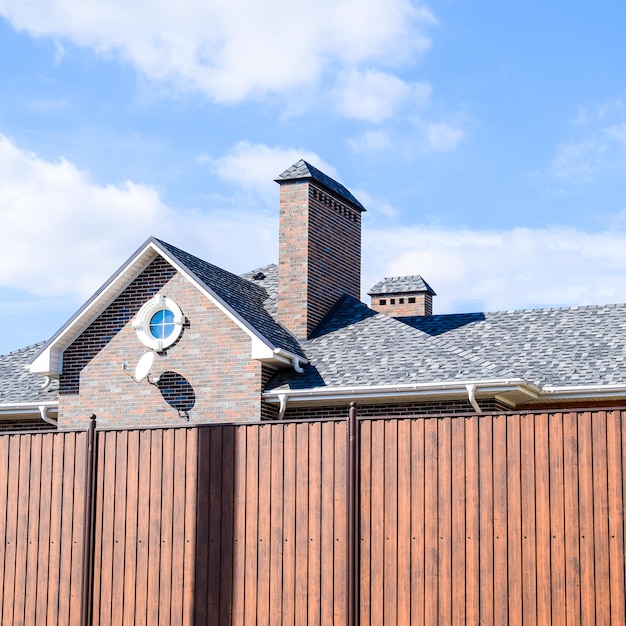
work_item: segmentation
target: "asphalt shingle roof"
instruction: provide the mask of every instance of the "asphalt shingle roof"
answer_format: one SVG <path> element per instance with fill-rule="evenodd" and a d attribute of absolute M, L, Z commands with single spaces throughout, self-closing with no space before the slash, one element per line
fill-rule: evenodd
<path fill-rule="evenodd" d="M 420 275 L 414 275 L 412 276 L 388 277 L 380 281 L 368 291 L 368 295 L 380 295 L 400 293 L 428 293 L 432 295 L 437 295 L 434 291 L 423 279 Z"/>
<path fill-rule="evenodd" d="M 268 297 L 267 289 L 251 280 L 247 280 L 218 267 L 160 240 L 155 240 L 179 261 L 192 274 L 203 284 L 216 294 L 247 322 L 251 326 L 255 328 L 276 347 L 284 349 L 299 356 L 303 356 L 297 341 L 281 326 L 277 322 L 265 308 L 264 304 Z"/>
<path fill-rule="evenodd" d="M 58 397 L 58 381 L 52 380 L 46 389 L 42 389 L 43 378 L 39 375 L 29 373 L 28 366 L 31 361 L 40 350 L 44 344 L 38 343 L 0 356 L 0 408 L 5 404 L 56 401 Z"/>

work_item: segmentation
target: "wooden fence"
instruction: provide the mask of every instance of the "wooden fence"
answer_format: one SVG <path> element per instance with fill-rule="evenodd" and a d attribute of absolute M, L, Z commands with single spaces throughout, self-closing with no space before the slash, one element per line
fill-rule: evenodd
<path fill-rule="evenodd" d="M 625 624 L 624 506 L 626 485 L 626 411 L 609 411 L 360 420 L 356 501 L 359 533 L 350 551 L 347 426 L 345 420 L 97 432 L 92 590 L 89 611 L 81 613 L 85 536 L 87 433 L 72 432 L 0 435 L 0 624 L 77 624 L 86 616 L 96 625 L 211 624 L 347 624 L 352 553 L 357 575 L 358 624 Z"/>

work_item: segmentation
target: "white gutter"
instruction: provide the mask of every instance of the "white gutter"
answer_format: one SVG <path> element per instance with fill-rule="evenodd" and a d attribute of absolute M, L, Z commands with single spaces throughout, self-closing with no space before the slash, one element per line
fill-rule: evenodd
<path fill-rule="evenodd" d="M 263 398 L 269 402 L 275 402 L 286 403 L 288 398 L 292 402 L 337 400 L 361 398 L 366 399 L 379 399 L 404 396 L 413 397 L 428 395 L 458 394 L 467 395 L 474 408 L 480 412 L 475 397 L 476 390 L 480 387 L 482 393 L 520 392 L 536 399 L 541 395 L 541 390 L 523 379 L 512 379 L 473 380 L 465 381 L 443 381 L 427 383 L 417 383 L 397 385 L 363 385 L 332 387 L 319 387 L 311 389 L 293 390 L 280 389 L 264 392 Z"/>
<path fill-rule="evenodd" d="M 606 385 L 598 384 L 596 385 L 581 385 L 559 386 L 545 386 L 542 390 L 542 395 L 567 399 L 576 399 L 593 398 L 609 396 L 626 396 L 626 385 L 622 384 L 612 384 Z"/>

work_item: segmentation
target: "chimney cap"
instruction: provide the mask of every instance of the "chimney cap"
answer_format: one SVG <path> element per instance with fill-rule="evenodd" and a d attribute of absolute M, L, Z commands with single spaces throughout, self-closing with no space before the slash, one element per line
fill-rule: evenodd
<path fill-rule="evenodd" d="M 434 291 L 419 274 L 411 276 L 387 277 L 380 281 L 368 291 L 368 295 L 374 296 L 403 293 L 427 293 L 431 295 L 437 295 Z"/>
<path fill-rule="evenodd" d="M 361 212 L 366 211 L 365 207 L 359 202 L 347 188 L 302 159 L 300 160 L 280 174 L 274 181 L 280 184 L 289 181 L 312 179 L 322 185 L 327 189 L 351 204 L 355 208 Z"/>

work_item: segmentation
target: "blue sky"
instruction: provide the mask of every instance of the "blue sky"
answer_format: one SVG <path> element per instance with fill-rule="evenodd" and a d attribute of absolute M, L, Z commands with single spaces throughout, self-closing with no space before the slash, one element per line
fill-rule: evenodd
<path fill-rule="evenodd" d="M 320 0 L 310 6 L 248 0 L 133 1 L 105 0 L 0 0 L 0 207 L 4 252 L 0 268 L 0 354 L 50 337 L 149 235 L 156 235 L 237 273 L 277 260 L 277 186 L 272 179 L 301 156 L 345 183 L 367 207 L 363 237 L 363 292 L 384 276 L 420 273 L 436 290 L 435 313 L 626 302 L 626 83 L 624 31 L 626 4 L 613 0 L 597 5 L 585 2 L 472 3 L 449 0 L 422 3 L 399 0 Z"/>

